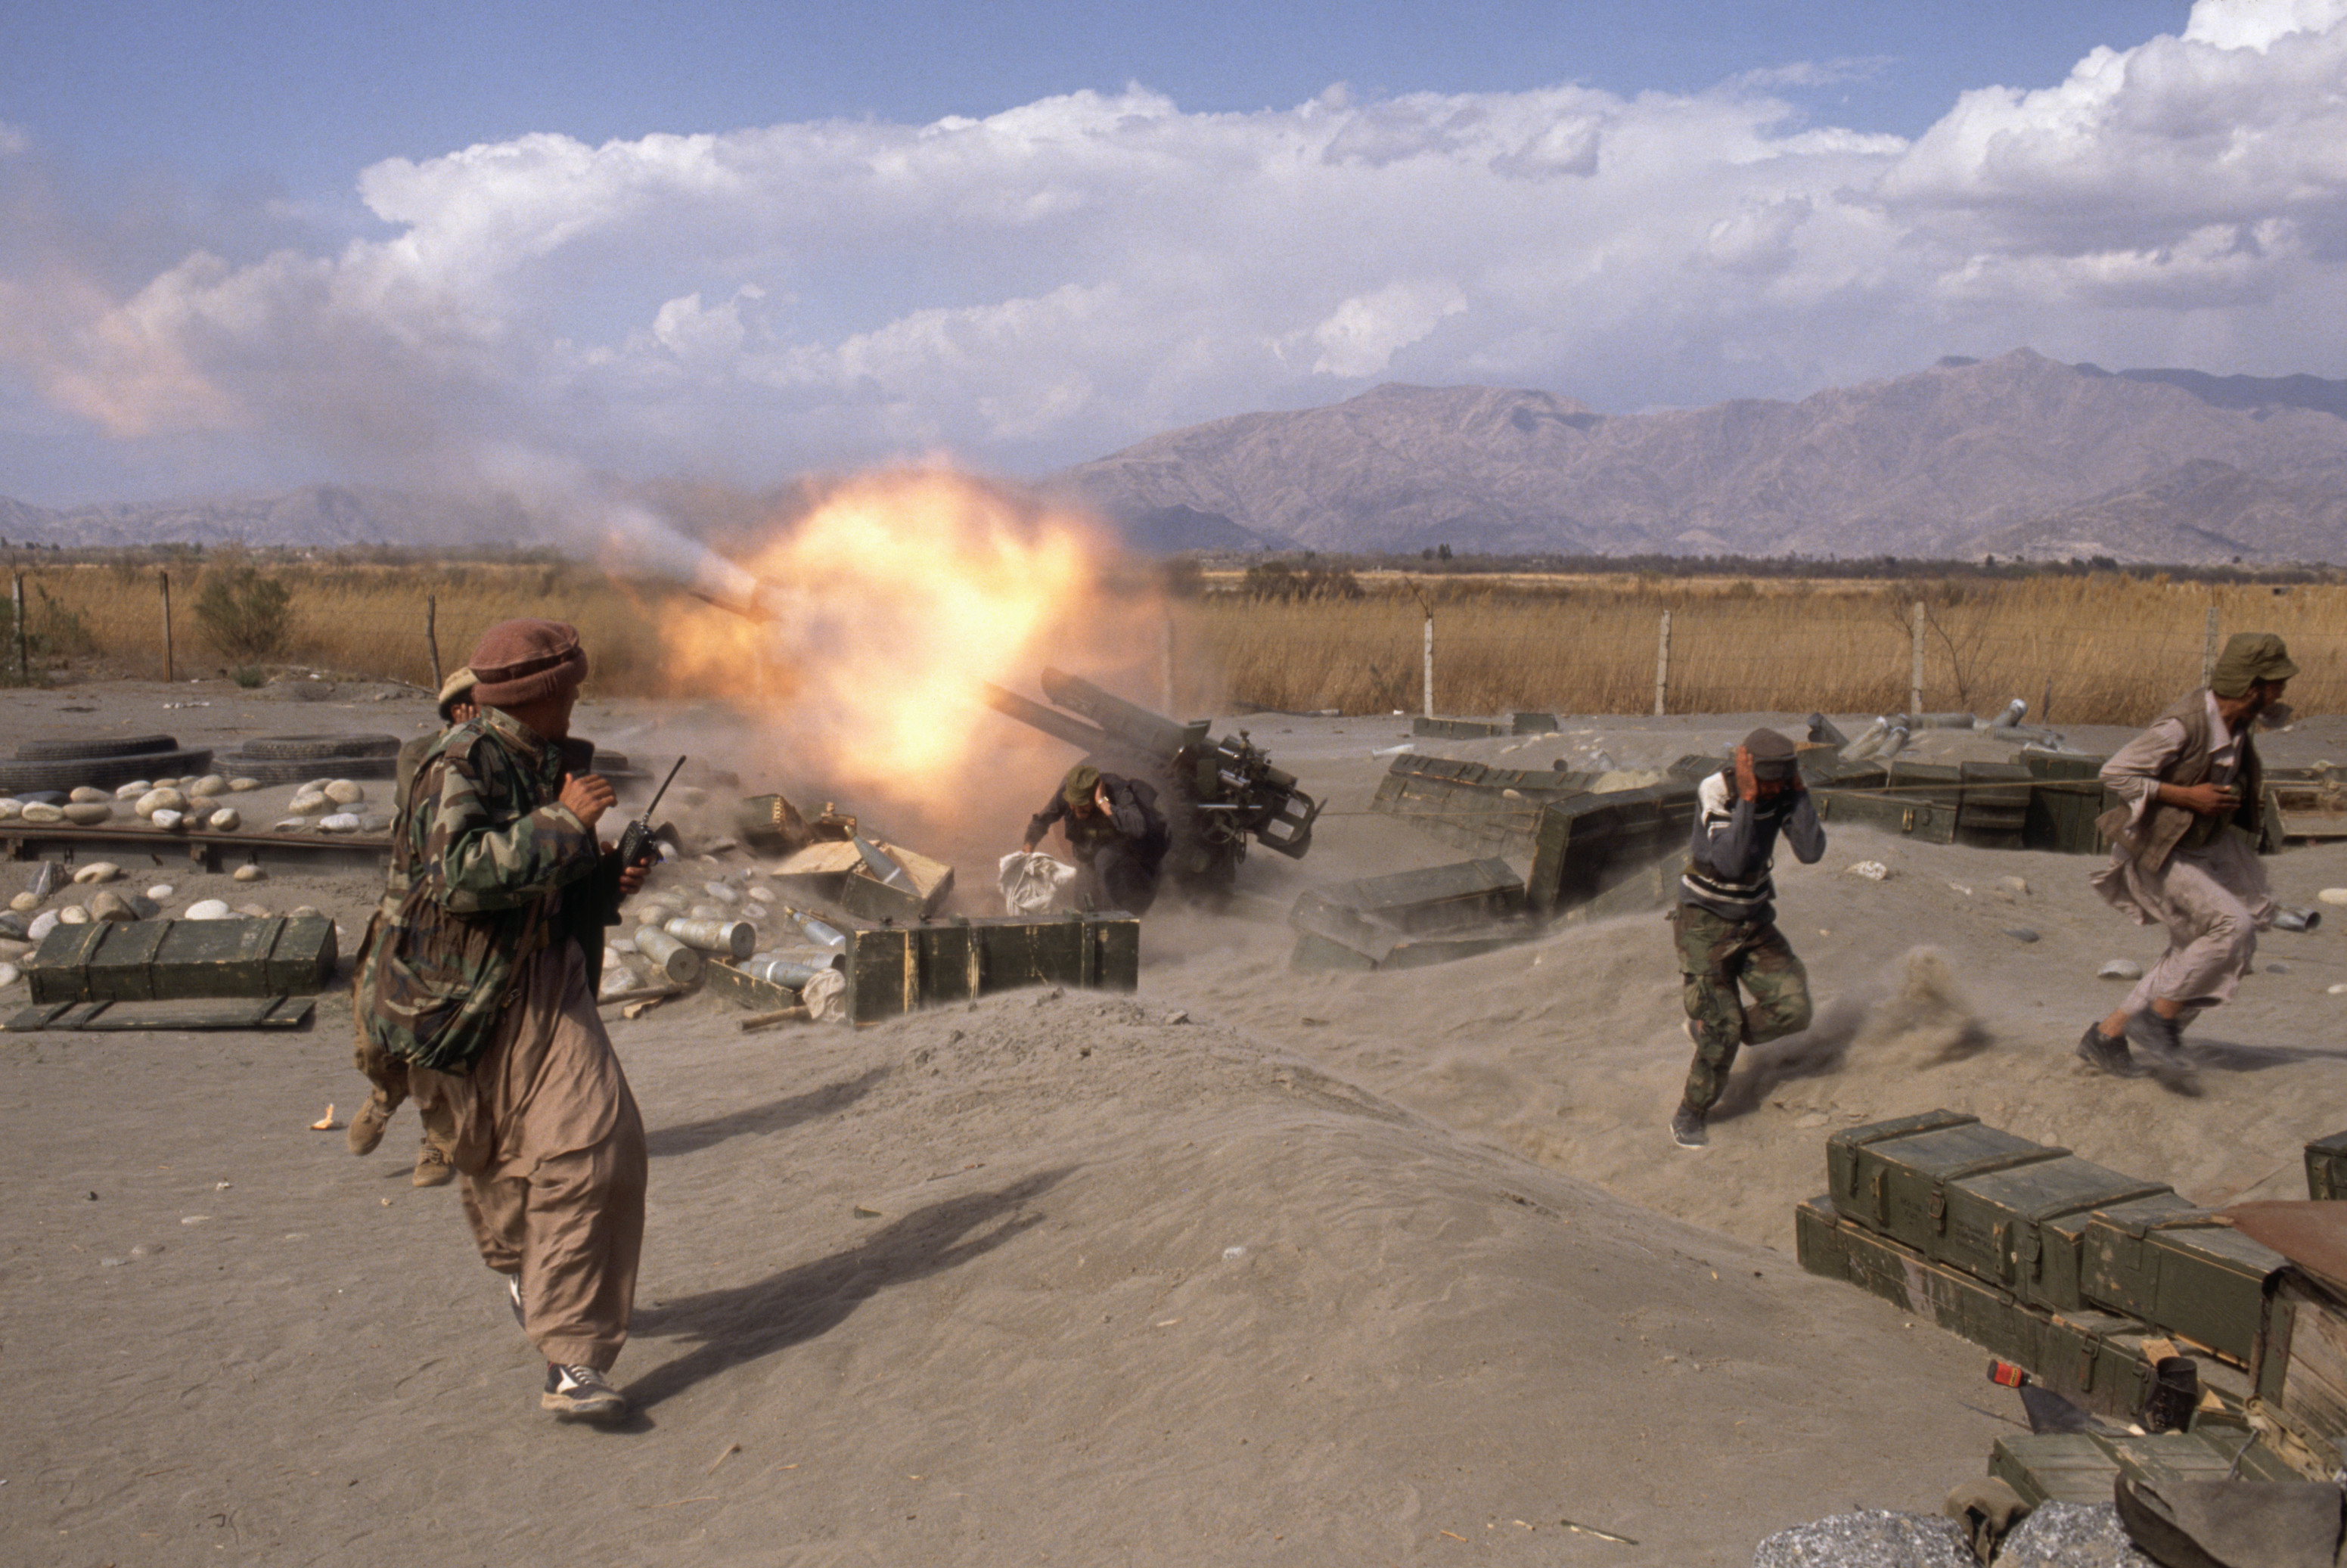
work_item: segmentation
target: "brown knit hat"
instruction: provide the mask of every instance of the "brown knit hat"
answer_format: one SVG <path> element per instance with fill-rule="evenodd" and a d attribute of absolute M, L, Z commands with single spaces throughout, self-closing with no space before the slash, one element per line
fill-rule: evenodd
<path fill-rule="evenodd" d="M 576 690 L 587 675 L 587 658 L 574 627 L 559 621 L 523 619 L 506 621 L 488 629 L 475 648 L 467 663 L 477 679 L 473 700 L 483 705 L 511 708 Z"/>
<path fill-rule="evenodd" d="M 444 723 L 452 721 L 452 708 L 459 702 L 478 702 L 473 694 L 478 679 L 470 668 L 460 668 L 449 675 L 441 689 L 437 700 L 437 711 Z"/>

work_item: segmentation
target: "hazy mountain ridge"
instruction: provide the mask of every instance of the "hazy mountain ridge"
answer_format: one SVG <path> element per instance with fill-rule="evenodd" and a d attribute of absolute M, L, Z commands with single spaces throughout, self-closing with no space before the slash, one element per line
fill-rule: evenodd
<path fill-rule="evenodd" d="M 1410 549 L 1439 542 L 1471 550 L 1868 555 L 2067 554 L 2078 540 L 2126 559 L 2347 559 L 2338 505 L 2347 489 L 2346 382 L 2072 368 L 2023 349 L 1987 362 L 1951 361 L 1906 377 L 1821 392 L 1797 404 L 1745 399 L 1702 409 L 1606 417 L 1548 393 L 1386 386 L 1331 408 L 1238 416 L 1166 434 L 1058 477 L 1057 483 L 1120 520 L 1180 507 L 1267 541 L 1332 550 Z M 2262 488 L 2216 521 L 2199 517 L 2203 487 L 2157 481 L 2191 463 L 2219 463 Z M 2187 554 L 2141 554 L 2153 540 Z"/>
<path fill-rule="evenodd" d="M 1236 415 L 1163 434 L 1048 478 L 1041 487 L 1102 512 L 1142 550 L 1307 547 L 1335 552 L 1411 551 L 1437 545 L 1488 553 L 2005 556 L 2175 562 L 2347 561 L 2347 381 L 2064 365 L 2024 349 L 1983 362 L 1951 358 L 1925 371 L 1787 402 L 1741 399 L 1697 409 L 1611 416 L 1545 391 L 1386 385 L 1326 408 Z M 316 485 L 277 496 L 46 509 L 0 497 L 0 539 L 83 547 L 130 547 L 169 542 L 292 547 L 552 542 L 558 521 L 504 504 L 471 503 L 363 487 Z M 791 487 L 753 494 L 675 481 L 632 487 L 687 531 L 723 536 L 805 504 Z"/>

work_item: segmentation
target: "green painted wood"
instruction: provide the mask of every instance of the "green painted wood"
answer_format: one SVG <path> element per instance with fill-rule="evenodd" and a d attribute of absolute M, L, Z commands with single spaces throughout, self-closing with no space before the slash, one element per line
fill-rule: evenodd
<path fill-rule="evenodd" d="M 2307 1143 L 2304 1150 L 2309 1197 L 2315 1200 L 2335 1200 L 2347 1198 L 2347 1132 L 2342 1132 Z"/>
<path fill-rule="evenodd" d="M 1846 1214 L 1852 1212 L 1850 1202 L 1859 1193 L 1858 1158 L 1860 1151 L 1870 1145 L 1927 1132 L 1978 1123 L 1977 1116 L 1944 1109 L 1941 1109 L 1845 1129 L 1828 1136 L 1826 1151 L 1829 1194 Z"/>
<path fill-rule="evenodd" d="M 1846 1184 L 1834 1189 L 1835 1203 L 1843 1216 L 1936 1258 L 1946 1248 L 1951 1187 L 1963 1179 L 2064 1157 L 2069 1151 L 2043 1145 L 1976 1122 L 1870 1142 L 1855 1147 Z"/>
<path fill-rule="evenodd" d="M 2075 1155 L 2064 1154 L 1954 1180 L 1946 1188 L 1944 1222 L 1928 1250 L 1933 1257 L 2011 1289 L 2021 1300 L 2053 1308 L 2080 1308 L 2078 1232 L 2049 1228 L 2051 1221 L 2166 1195 L 2177 1209 L 2188 1206 L 2167 1185 L 2126 1176 Z"/>
<path fill-rule="evenodd" d="M 2280 1255 L 2204 1213 L 2157 1217 L 2099 1214 L 2089 1219 L 2083 1239 L 2083 1292 L 2097 1304 L 2138 1317 L 2166 1330 L 2191 1339 L 2239 1365 L 2250 1364 L 2262 1319 L 2267 1285 L 2288 1266 Z"/>

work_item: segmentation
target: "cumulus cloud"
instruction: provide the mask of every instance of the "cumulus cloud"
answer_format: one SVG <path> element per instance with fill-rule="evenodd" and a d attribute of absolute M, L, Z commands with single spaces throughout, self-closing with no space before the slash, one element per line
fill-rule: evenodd
<path fill-rule="evenodd" d="M 89 422 L 97 440 L 270 438 L 320 466 L 446 468 L 472 445 L 539 447 L 591 461 L 756 480 L 939 451 L 1014 471 L 1082 460 L 1167 427 L 1250 408 L 1323 403 L 1384 379 L 1545 386 L 1611 409 L 1784 395 L 2027 342 L 2051 354 L 2131 365 L 2185 358 L 2212 370 L 2341 372 L 2347 329 L 2335 313 L 2347 235 L 2347 0 L 2202 0 L 2180 34 L 2095 50 L 2052 87 L 1982 86 L 1912 143 L 1811 120 L 1775 90 L 1869 68 L 1835 61 L 1729 81 L 1706 93 L 1621 96 L 1578 87 L 1359 99 L 1339 89 L 1285 110 L 1198 114 L 1138 85 L 922 125 L 824 121 L 588 144 L 553 132 L 374 166 L 355 175 L 368 229 L 260 254 L 195 246 L 126 284 L 0 243 L 0 370 Z M 37 157 L 0 125 L 0 182 Z"/>

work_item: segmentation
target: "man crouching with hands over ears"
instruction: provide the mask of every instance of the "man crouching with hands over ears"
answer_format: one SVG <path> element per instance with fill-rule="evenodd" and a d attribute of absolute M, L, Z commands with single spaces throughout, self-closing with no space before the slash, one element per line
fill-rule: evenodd
<path fill-rule="evenodd" d="M 1780 830 L 1802 864 L 1814 864 L 1825 851 L 1824 832 L 1798 771 L 1794 743 L 1777 731 L 1756 729 L 1737 746 L 1730 767 L 1706 777 L 1698 788 L 1697 813 L 1673 920 L 1689 1035 L 1696 1050 L 1670 1131 L 1678 1145 L 1697 1149 L 1707 1142 L 1706 1121 L 1743 1044 L 1764 1042 L 1807 1029 L 1813 1014 L 1805 969 L 1774 923 L 1772 855 Z M 1739 998 L 1739 986 L 1753 998 L 1747 1008 Z"/>
<path fill-rule="evenodd" d="M 361 1023 L 383 1048 L 408 1061 L 411 1093 L 421 1110 L 452 1129 L 451 1162 L 462 1177 L 463 1204 L 483 1260 L 502 1276 L 511 1311 L 548 1362 L 540 1405 L 561 1418 L 607 1421 L 625 1416 L 628 1401 L 604 1377 L 627 1338 L 641 1239 L 648 1157 L 640 1112 L 593 1002 L 604 926 L 617 922 L 619 900 L 641 888 L 644 872 L 599 845 L 594 828 L 616 800 L 603 777 L 568 771 L 564 743 L 588 661 L 574 628 L 561 622 L 517 619 L 490 628 L 470 655 L 479 715 L 445 733 L 420 761 L 392 845 L 407 890 L 361 959 Z"/>

